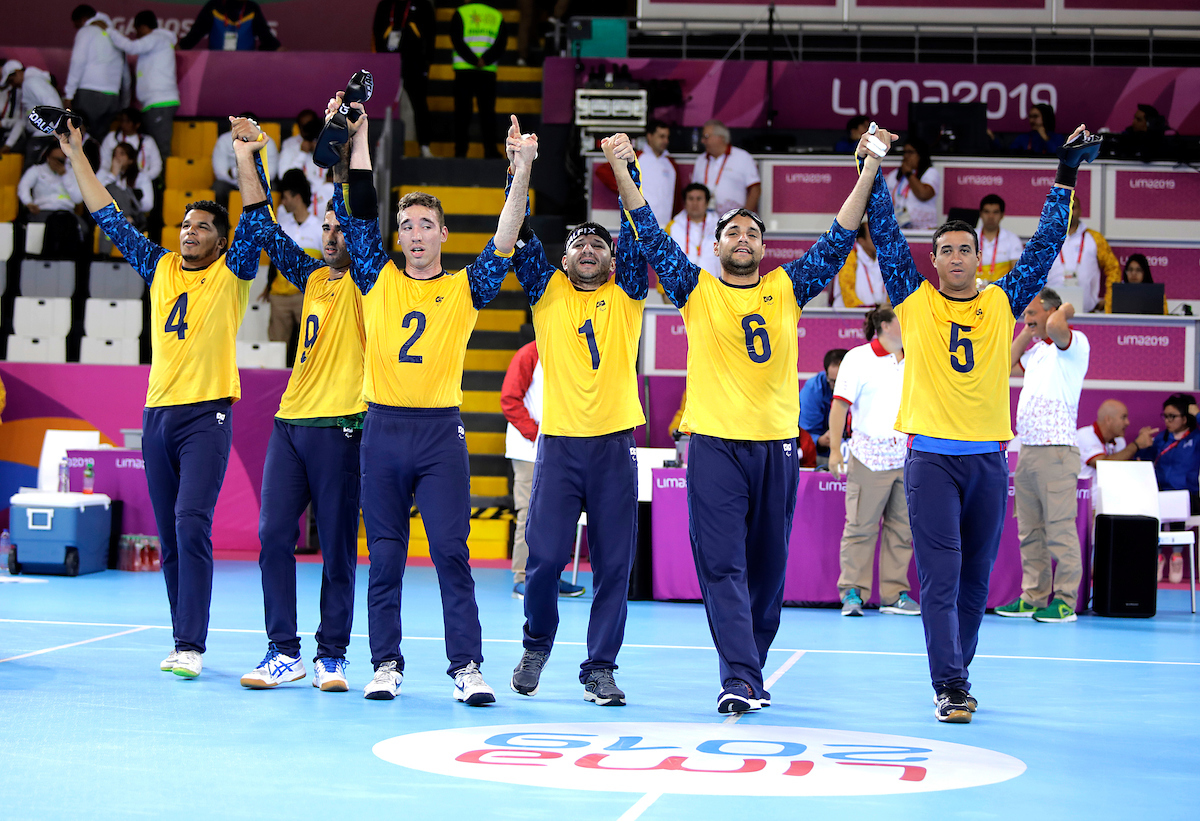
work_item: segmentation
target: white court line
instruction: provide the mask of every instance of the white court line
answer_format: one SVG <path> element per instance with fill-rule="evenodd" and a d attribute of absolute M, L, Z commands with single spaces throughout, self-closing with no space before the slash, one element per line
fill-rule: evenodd
<path fill-rule="evenodd" d="M 983 654 L 976 653 L 975 659 L 1078 662 L 1085 663 L 1154 665 L 1169 666 L 1200 666 L 1200 662 L 1157 660 L 1088 658 Z M 835 654 L 925 658 L 927 654 L 919 652 L 789 648 L 774 647 L 770 652 L 780 652 L 810 654 Z M 171 629 L 169 625 L 141 625 L 121 623 L 102 623 L 67 621 L 0 618 L 0 623 L 31 624 L 95 627 L 121 627 L 145 629 Z M 715 648 L 710 645 L 701 646 L 683 645 L 637 644 L 625 642 L 622 646 L 626 648 L 661 650 L 681 650 L 714 652 Z M 210 627 L 208 632 L 264 635 L 263 629 L 220 628 Z M 424 641 L 443 642 L 444 636 L 403 636 L 404 641 Z M 488 643 L 520 644 L 522 639 L 482 638 Z M 555 640 L 555 645 L 572 646 L 586 646 L 586 642 Z M 368 634 L 351 634 L 351 638 L 368 639 Z M 313 636 L 310 632 L 302 636 Z"/>
<path fill-rule="evenodd" d="M 641 816 L 645 810 L 649 808 L 663 793 L 659 792 L 653 792 L 644 795 L 624 813 L 619 817 L 618 821 L 633 821 Z"/>
<path fill-rule="evenodd" d="M 151 628 L 143 626 L 130 629 L 119 632 L 39 650 L 11 657 L 0 659 L 0 663 L 14 661 L 31 657 L 59 650 L 117 637 L 145 630 Z"/>

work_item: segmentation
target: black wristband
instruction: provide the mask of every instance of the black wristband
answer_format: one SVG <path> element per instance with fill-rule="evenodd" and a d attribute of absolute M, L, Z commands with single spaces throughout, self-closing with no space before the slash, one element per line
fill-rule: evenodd
<path fill-rule="evenodd" d="M 1060 161 L 1058 165 L 1055 179 L 1055 183 L 1061 185 L 1071 188 L 1076 187 L 1078 172 L 1078 168 L 1067 165 L 1065 162 Z"/>
<path fill-rule="evenodd" d="M 348 198 L 347 205 L 352 216 L 358 219 L 372 220 L 378 218 L 378 202 L 374 185 L 373 173 L 369 170 L 351 169 L 348 175 Z"/>

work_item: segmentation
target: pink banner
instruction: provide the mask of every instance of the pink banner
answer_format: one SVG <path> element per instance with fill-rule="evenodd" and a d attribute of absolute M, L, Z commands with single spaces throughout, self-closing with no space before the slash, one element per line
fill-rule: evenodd
<path fill-rule="evenodd" d="M 1045 0 L 982 0 L 978 2 L 972 2 L 968 5 L 960 0 L 855 0 L 855 6 L 859 7 L 908 9 L 913 8 L 942 9 L 955 12 L 965 11 L 969 8 L 1040 9 L 1045 8 Z"/>
<path fill-rule="evenodd" d="M 1012 217 L 1039 217 L 1047 195 L 1054 184 L 1055 174 L 1054 167 L 1048 164 L 1040 168 L 1018 168 L 1007 166 L 956 166 L 943 169 L 943 201 L 946 212 L 951 208 L 978 209 L 982 198 L 988 194 L 999 194 L 1005 201 L 1005 215 Z M 1081 216 L 1086 219 L 1090 217 L 1091 191 L 1095 171 L 1081 168 L 1075 193 L 1080 202 Z"/>
<path fill-rule="evenodd" d="M 837 214 L 858 178 L 858 172 L 848 157 L 844 162 L 827 166 L 807 165 L 775 165 L 773 169 L 771 212 L 778 214 Z"/>
<path fill-rule="evenodd" d="M 985 102 L 991 128 L 1002 132 L 1027 130 L 1026 114 L 1032 103 L 1048 103 L 1056 108 L 1060 124 L 1084 122 L 1094 130 L 1104 126 L 1118 133 L 1130 124 L 1138 103 L 1153 103 L 1181 133 L 1200 133 L 1200 68 L 1141 68 L 941 64 L 803 62 L 776 64 L 774 104 L 779 109 L 775 124 L 777 128 L 842 129 L 851 116 L 864 113 L 884 126 L 903 130 L 907 125 L 907 103 L 914 100 L 936 102 Z M 679 81 L 684 102 L 682 107 L 656 109 L 654 114 L 676 124 L 697 128 L 714 116 L 730 127 L 748 128 L 765 126 L 766 61 L 735 61 L 623 59 L 637 82 L 656 80 Z M 588 70 L 605 60 L 582 59 L 583 72 L 577 72 L 574 58 L 550 58 L 545 62 L 543 122 L 572 123 L 574 88 L 586 79 Z"/>
<path fill-rule="evenodd" d="M 1118 10 L 1143 11 L 1174 11 L 1195 12 L 1197 8 L 1196 0 L 1152 0 L 1152 2 L 1142 2 L 1142 0 L 1061 0 L 1064 9 L 1073 10 Z M 855 0 L 861 5 L 861 0 Z"/>
<path fill-rule="evenodd" d="M 1119 380 L 1133 382 L 1180 382 L 1185 381 L 1187 362 L 1186 328 L 1180 327 L 1095 324 L 1081 326 L 1089 341 L 1091 350 L 1090 362 L 1086 378 L 1090 380 Z"/>
<path fill-rule="evenodd" d="M 1171 299 L 1200 299 L 1200 278 L 1195 273 L 1200 270 L 1200 247 L 1147 247 L 1143 245 L 1113 244 L 1111 248 L 1120 261 L 1122 270 L 1131 253 L 1141 253 L 1147 257 L 1153 279 L 1166 285 L 1166 295 Z"/>
<path fill-rule="evenodd" d="M 1124 219 L 1189 220 L 1200 220 L 1200 175 L 1193 171 L 1127 170 L 1119 169 L 1115 171 L 1115 217 Z"/>

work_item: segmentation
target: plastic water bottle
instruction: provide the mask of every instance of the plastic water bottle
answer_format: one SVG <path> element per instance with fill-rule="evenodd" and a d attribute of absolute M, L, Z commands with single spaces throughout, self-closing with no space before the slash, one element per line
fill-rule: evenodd
<path fill-rule="evenodd" d="M 89 457 L 86 461 L 83 476 L 83 481 L 82 492 L 85 494 L 92 494 L 94 491 L 94 460 Z"/>
<path fill-rule="evenodd" d="M 5 575 L 9 573 L 8 566 L 8 558 L 11 547 L 9 530 L 5 529 L 0 532 L 0 575 Z"/>
<path fill-rule="evenodd" d="M 67 458 L 63 457 L 59 464 L 58 473 L 58 492 L 70 492 L 69 466 Z"/>

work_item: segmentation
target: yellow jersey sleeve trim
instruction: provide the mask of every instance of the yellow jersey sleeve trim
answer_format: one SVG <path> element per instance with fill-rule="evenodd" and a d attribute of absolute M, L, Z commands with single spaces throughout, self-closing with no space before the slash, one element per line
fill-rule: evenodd
<path fill-rule="evenodd" d="M 505 258 L 510 258 L 514 256 L 516 248 L 515 247 L 506 253 L 500 251 L 496 248 L 493 248 L 493 252 L 496 257 Z"/>

